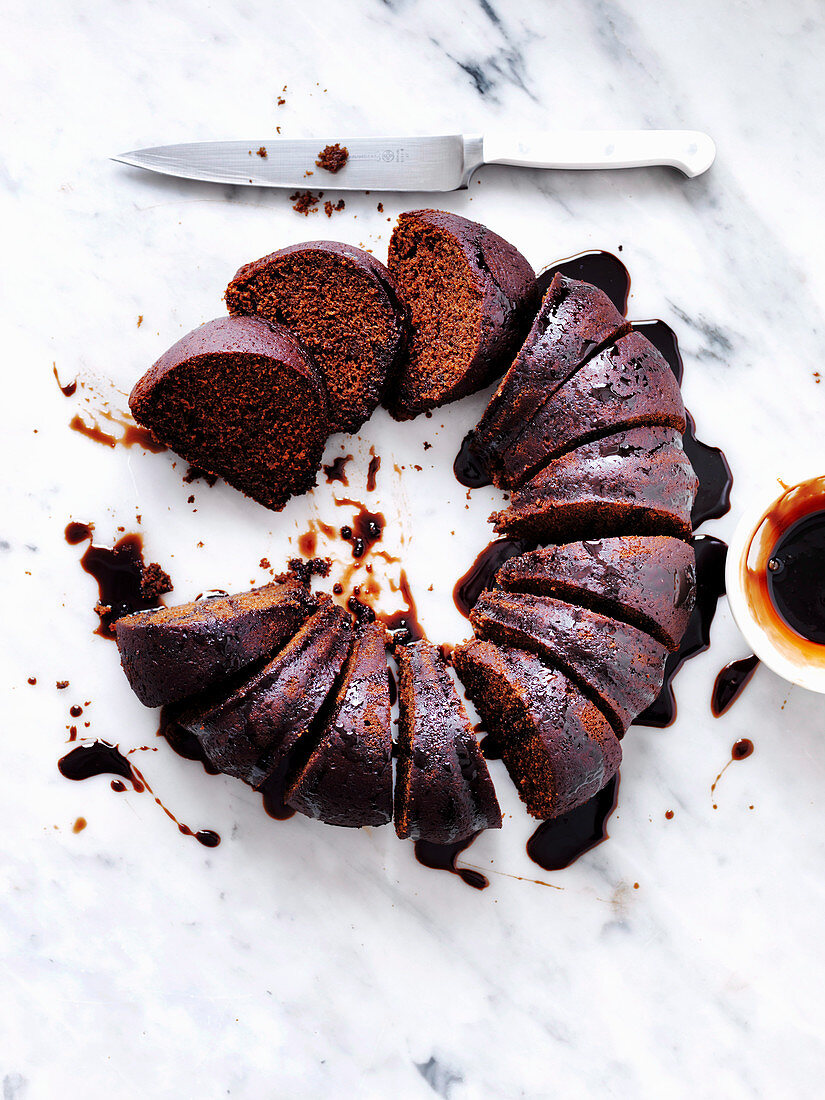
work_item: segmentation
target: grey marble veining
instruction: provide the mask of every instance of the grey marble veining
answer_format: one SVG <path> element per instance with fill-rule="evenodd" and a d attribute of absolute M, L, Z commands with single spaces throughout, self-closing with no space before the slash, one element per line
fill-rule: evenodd
<path fill-rule="evenodd" d="M 706 528 L 726 538 L 746 498 L 792 463 L 825 464 L 821 370 L 825 268 L 821 196 L 825 29 L 822 6 L 812 2 L 543 4 L 542 0 L 361 0 L 352 4 L 171 1 L 162 5 L 67 1 L 5 13 L 0 197 L 3 213 L 4 405 L 0 556 L 4 616 L 5 746 L 2 767 L 0 1076 L 4 1100 L 62 1097 L 593 1097 L 799 1097 L 817 1094 L 824 1070 L 821 930 L 825 852 L 820 805 L 825 775 L 825 699 L 791 688 L 762 668 L 727 717 L 712 719 L 708 699 L 716 670 L 746 651 L 723 602 L 708 651 L 687 665 L 675 683 L 680 717 L 668 731 L 634 728 L 626 739 L 620 798 L 607 841 L 563 873 L 543 874 L 523 851 L 532 829 L 499 763 L 491 765 L 506 817 L 503 831 L 479 838 L 465 860 L 491 877 L 485 893 L 421 867 L 388 830 L 334 831 L 303 819 L 269 821 L 252 791 L 173 755 L 154 735 L 158 719 L 128 692 L 113 644 L 93 635 L 95 586 L 62 536 L 68 519 L 93 520 L 101 543 L 141 523 L 148 556 L 170 570 L 178 597 L 265 581 L 261 557 L 279 566 L 311 519 L 350 519 L 327 484 L 274 517 L 222 486 L 185 485 L 172 456 L 101 447 L 67 428 L 83 408 L 122 408 L 133 381 L 182 333 L 222 311 L 222 290 L 239 264 L 292 241 L 328 236 L 368 247 L 382 258 L 396 213 L 433 202 L 427 195 L 348 195 L 343 213 L 298 217 L 284 194 L 166 180 L 109 163 L 108 154 L 163 142 L 336 132 L 444 132 L 576 127 L 683 126 L 708 130 L 720 150 L 712 173 L 689 182 L 666 170 L 584 174 L 493 168 L 436 204 L 484 222 L 514 242 L 536 267 L 587 248 L 619 249 L 632 274 L 631 316 L 664 318 L 676 328 L 685 361 L 684 392 L 702 438 L 725 447 L 736 476 L 732 513 Z M 490 534 L 485 519 L 499 500 L 491 488 L 466 497 L 449 472 L 456 447 L 485 404 L 479 395 L 406 426 L 377 414 L 357 439 L 332 439 L 328 454 L 354 453 L 347 494 L 362 498 L 370 445 L 383 457 L 373 504 L 389 518 L 385 547 L 402 554 L 429 636 L 454 643 L 470 633 L 448 594 Z M 219 831 L 223 843 L 211 851 L 181 835 L 149 794 L 114 794 L 106 778 L 72 784 L 58 773 L 73 704 L 87 702 L 80 733 L 120 743 L 181 822 Z M 757 750 L 711 785 L 743 735 Z M 85 384 L 68 400 L 54 384 L 52 368 Z M 378 568 L 388 609 L 396 575 Z"/>

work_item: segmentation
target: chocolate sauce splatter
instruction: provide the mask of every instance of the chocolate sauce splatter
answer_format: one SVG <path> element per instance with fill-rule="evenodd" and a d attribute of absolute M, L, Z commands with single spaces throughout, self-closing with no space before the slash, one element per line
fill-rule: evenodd
<path fill-rule="evenodd" d="M 760 662 L 758 657 L 753 655 L 730 663 L 720 670 L 716 678 L 713 689 L 711 703 L 711 711 L 715 717 L 719 717 L 726 713 L 738 698 L 753 676 Z"/>
<path fill-rule="evenodd" d="M 160 606 L 162 594 L 171 591 L 172 584 L 168 574 L 156 563 L 146 564 L 143 559 L 143 539 L 137 533 L 127 533 L 110 548 L 91 543 L 81 558 L 81 567 L 98 581 L 99 599 L 95 609 L 101 621 L 95 633 L 110 639 L 115 637 L 114 624 L 116 620 L 130 613 Z M 65 535 L 66 541 L 73 545 L 92 537 L 92 525 L 73 522 L 66 526 Z"/>
<path fill-rule="evenodd" d="M 426 638 L 426 634 L 418 618 L 417 608 L 405 570 L 401 569 L 399 583 L 399 592 L 404 603 L 403 607 L 394 613 L 378 613 L 377 617 L 392 634 L 394 644 L 406 644 Z"/>
<path fill-rule="evenodd" d="M 105 421 L 121 429 L 121 435 L 114 435 L 104 430 L 99 423 L 87 424 L 78 413 L 72 419 L 69 424 L 70 429 L 96 442 L 111 448 L 119 446 L 127 447 L 138 446 L 152 453 L 161 453 L 167 450 L 166 446 L 155 438 L 151 432 L 129 421 L 125 416 L 118 416 L 109 412 L 102 412 L 97 414 Z"/>
<path fill-rule="evenodd" d="M 560 817 L 542 823 L 527 842 L 527 853 L 530 859 L 546 870 L 555 871 L 568 867 L 584 853 L 608 838 L 606 823 L 616 807 L 618 799 L 619 779 L 618 773 L 596 796 L 580 807 Z"/>
<path fill-rule="evenodd" d="M 345 468 L 347 463 L 354 457 L 350 454 L 338 456 L 332 463 L 323 466 L 323 470 L 328 483 L 339 482 L 345 486 L 349 485 L 348 479 Z"/>
<path fill-rule="evenodd" d="M 489 885 L 489 881 L 482 873 L 470 868 L 458 867 L 456 863 L 457 857 L 468 848 L 479 834 L 475 833 L 466 839 L 452 844 L 442 845 L 422 840 L 416 841 L 414 845 L 415 856 L 419 863 L 429 868 L 446 871 L 459 877 L 468 885 L 480 891 Z"/>
<path fill-rule="evenodd" d="M 56 366 L 53 362 L 53 373 L 58 386 L 64 396 L 69 397 L 73 396 L 75 394 L 77 387 L 77 381 L 76 379 L 64 385 L 60 381 Z"/>
<path fill-rule="evenodd" d="M 376 490 L 377 476 L 381 463 L 381 459 L 379 455 L 373 453 L 369 463 L 366 484 L 366 491 L 373 492 Z"/>
<path fill-rule="evenodd" d="M 344 498 L 335 501 L 337 505 L 343 506 L 347 505 L 358 509 L 352 524 L 342 526 L 340 530 L 340 537 L 345 541 L 352 542 L 352 556 L 359 559 L 367 555 L 374 545 L 381 540 L 386 520 L 382 512 L 369 512 L 363 503 L 349 498 Z"/>
<path fill-rule="evenodd" d="M 190 827 L 180 822 L 176 817 L 155 795 L 143 776 L 120 751 L 118 746 L 101 741 L 96 741 L 90 744 L 83 744 L 76 747 L 58 761 L 58 769 L 64 777 L 77 781 L 85 780 L 99 775 L 114 775 L 121 778 L 112 781 L 112 789 L 119 792 L 126 790 L 123 779 L 131 783 L 133 789 L 137 794 L 146 791 L 152 794 L 156 803 L 177 826 L 181 833 L 192 837 L 205 846 L 214 847 L 221 842 L 219 835 L 212 830 L 193 831 Z"/>
<path fill-rule="evenodd" d="M 470 568 L 457 582 L 453 590 L 453 599 L 456 607 L 463 616 L 469 618 L 469 614 L 483 591 L 492 587 L 497 571 L 506 560 L 524 553 L 534 545 L 524 540 L 502 538 L 491 543 L 479 554 Z"/>

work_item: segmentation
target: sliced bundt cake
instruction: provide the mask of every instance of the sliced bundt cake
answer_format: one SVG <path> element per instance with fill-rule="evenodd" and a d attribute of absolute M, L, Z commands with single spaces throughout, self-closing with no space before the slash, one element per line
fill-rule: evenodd
<path fill-rule="evenodd" d="M 629 329 L 629 324 L 603 292 L 590 284 L 555 274 L 525 342 L 492 398 L 472 437 L 471 446 L 476 457 L 486 468 L 497 485 L 503 485 L 500 456 L 519 436 L 526 423 L 533 417 L 552 393 L 560 386 L 597 350 Z"/>
<path fill-rule="evenodd" d="M 368 418 L 383 398 L 405 336 L 407 311 L 399 299 L 393 279 L 385 266 L 364 250 L 339 242 L 317 241 L 289 246 L 240 268 L 225 291 L 229 313 L 259 314 L 291 331 L 310 352 L 325 381 L 329 399 L 330 431 L 355 432 Z"/>
<path fill-rule="evenodd" d="M 695 474 L 683 450 L 679 432 L 667 427 L 639 427 L 587 443 L 554 459 L 521 488 L 512 493 L 509 507 L 491 516 L 496 531 L 514 537 L 556 542 L 621 534 L 669 534 L 688 539 L 691 532 L 691 510 L 698 482 Z"/>
<path fill-rule="evenodd" d="M 398 761 L 395 791 L 395 826 L 398 837 L 444 844 L 461 841 L 484 829 L 501 827 L 501 815 L 490 775 L 466 714 L 438 649 L 425 640 L 397 649 L 399 710 Z"/>
<path fill-rule="evenodd" d="M 307 492 L 314 484 L 328 430 L 327 405 L 325 387 L 312 360 L 290 333 L 256 317 L 226 317 L 215 319 L 183 337 L 137 382 L 128 401 L 134 418 L 190 463 L 211 474 L 216 475 L 268 508 L 279 510 L 293 494 Z"/>
<path fill-rule="evenodd" d="M 624 620 L 646 631 L 671 650 L 678 648 L 695 602 L 696 580 L 694 549 L 689 543 L 667 536 L 631 536 L 589 540 L 541 548 L 510 559 L 497 571 L 496 584 L 505 590 L 527 592 L 582 604 L 602 613 Z"/>
<path fill-rule="evenodd" d="M 299 766 L 287 789 L 285 800 L 292 808 L 328 824 L 354 827 L 383 825 L 392 819 L 392 740 L 390 720 L 390 693 L 384 627 L 379 623 L 366 623 L 357 629 L 343 675 L 330 706 L 326 708 L 309 755 Z"/>
<path fill-rule="evenodd" d="M 622 736 L 628 725 L 657 695 L 661 687 L 667 649 L 646 633 L 633 626 L 591 610 L 548 597 L 493 591 L 483 593 L 469 617 L 478 637 L 506 645 L 536 652 L 575 681 L 606 714 L 618 736 Z"/>
<path fill-rule="evenodd" d="M 154 707 L 175 703 L 209 688 L 218 681 L 271 654 L 290 638 L 316 607 L 317 601 L 304 584 L 291 577 L 280 583 L 273 583 L 244 593 L 202 599 L 175 607 L 163 607 L 126 616 L 115 622 L 115 634 L 123 669 L 134 692 L 145 706 Z"/>
<path fill-rule="evenodd" d="M 327 600 L 273 659 L 252 676 L 185 709 L 178 719 L 179 724 L 196 736 L 208 761 L 220 771 L 241 779 L 257 789 L 283 764 L 302 736 L 306 734 L 337 679 L 346 660 L 352 639 L 351 619 L 345 611 Z"/>
<path fill-rule="evenodd" d="M 448 212 L 420 210 L 401 214 L 389 245 L 388 266 L 411 313 L 411 338 L 398 375 L 384 402 L 393 416 L 400 420 L 410 419 L 422 412 L 477 391 L 497 377 L 510 361 L 529 326 L 535 306 L 535 274 L 525 258 L 508 242 L 482 225 Z"/>
<path fill-rule="evenodd" d="M 639 333 L 631 332 L 592 358 L 555 391 L 523 429 L 517 440 L 502 455 L 502 484 L 518 485 L 550 458 L 590 440 L 640 425 L 662 425 L 683 433 L 687 424 L 679 385 L 668 363 L 648 339 Z"/>
<path fill-rule="evenodd" d="M 571 811 L 593 797 L 617 772 L 622 756 L 620 744 L 607 718 L 563 673 L 546 665 L 536 654 L 475 639 L 455 649 L 453 658 L 456 670 L 490 734 L 494 737 L 504 762 L 529 812 L 537 818 L 552 818 Z"/>

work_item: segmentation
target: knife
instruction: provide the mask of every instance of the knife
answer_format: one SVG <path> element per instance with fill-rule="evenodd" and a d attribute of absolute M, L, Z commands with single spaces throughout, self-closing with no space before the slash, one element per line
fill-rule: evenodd
<path fill-rule="evenodd" d="M 290 139 L 188 143 L 135 150 L 110 158 L 125 164 L 183 178 L 217 183 L 271 187 L 325 187 L 331 190 L 446 191 L 466 188 L 473 173 L 485 163 L 554 169 L 590 169 L 673 166 L 690 178 L 705 172 L 715 160 L 715 144 L 708 135 L 698 131 L 648 130 L 644 131 L 571 131 L 475 135 Z M 323 147 L 334 142 L 347 147 L 349 155 L 344 167 L 334 174 L 315 165 Z"/>

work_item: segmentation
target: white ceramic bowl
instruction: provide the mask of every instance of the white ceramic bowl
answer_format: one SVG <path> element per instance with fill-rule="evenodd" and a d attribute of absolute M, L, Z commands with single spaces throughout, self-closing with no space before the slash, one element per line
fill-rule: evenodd
<path fill-rule="evenodd" d="M 825 509 L 825 474 L 795 471 L 792 478 L 779 478 L 760 493 L 756 493 L 742 515 L 729 546 L 726 567 L 726 586 L 729 605 L 736 622 L 749 645 L 762 662 L 787 681 L 812 691 L 825 693 L 825 647 L 794 640 L 792 630 L 778 630 L 775 621 L 765 614 L 753 580 L 764 568 L 780 531 L 776 526 L 775 517 L 795 502 L 804 499 L 810 504 L 818 498 L 820 508 Z"/>

